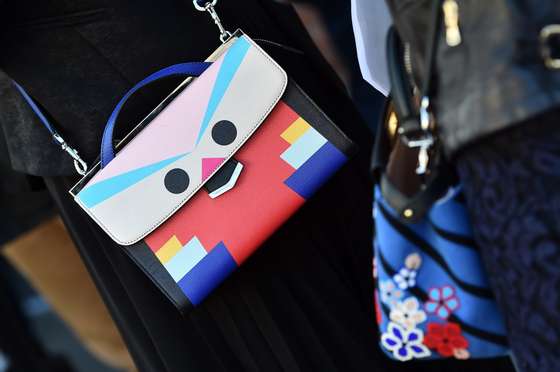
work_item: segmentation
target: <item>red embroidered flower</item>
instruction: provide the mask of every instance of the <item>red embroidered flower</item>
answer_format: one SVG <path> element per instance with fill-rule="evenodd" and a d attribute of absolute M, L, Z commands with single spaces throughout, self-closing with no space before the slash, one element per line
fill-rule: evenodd
<path fill-rule="evenodd" d="M 469 345 L 468 340 L 462 336 L 462 332 L 460 326 L 455 323 L 447 323 L 443 324 L 435 323 L 429 323 L 427 326 L 427 332 L 424 338 L 424 344 L 431 349 L 435 349 L 438 353 L 444 357 L 450 357 L 455 355 L 455 350 L 467 349 Z"/>
<path fill-rule="evenodd" d="M 382 310 L 379 301 L 379 294 L 377 290 L 375 291 L 374 292 L 374 297 L 376 316 L 376 320 L 378 325 L 381 325 L 382 321 Z"/>

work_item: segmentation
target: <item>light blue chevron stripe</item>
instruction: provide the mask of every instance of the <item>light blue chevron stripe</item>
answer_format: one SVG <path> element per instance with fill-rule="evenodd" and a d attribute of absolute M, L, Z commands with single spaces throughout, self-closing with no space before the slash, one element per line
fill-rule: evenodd
<path fill-rule="evenodd" d="M 86 207 L 91 208 L 100 203 L 130 187 L 182 157 L 187 154 L 182 154 L 165 160 L 136 169 L 99 182 L 85 189 L 78 193 L 78 197 Z"/>
<path fill-rule="evenodd" d="M 221 65 L 207 108 L 197 139 L 197 144 L 198 144 L 206 130 L 212 117 L 215 112 L 225 93 L 249 49 L 250 44 L 245 37 L 240 37 L 228 50 Z"/>

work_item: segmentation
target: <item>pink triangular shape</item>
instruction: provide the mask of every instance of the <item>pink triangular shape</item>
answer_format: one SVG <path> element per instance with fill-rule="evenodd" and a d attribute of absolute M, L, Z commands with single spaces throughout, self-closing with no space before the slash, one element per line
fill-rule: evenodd
<path fill-rule="evenodd" d="M 208 178 L 220 165 L 224 160 L 226 158 L 203 158 L 202 161 L 202 179 L 204 180 Z"/>

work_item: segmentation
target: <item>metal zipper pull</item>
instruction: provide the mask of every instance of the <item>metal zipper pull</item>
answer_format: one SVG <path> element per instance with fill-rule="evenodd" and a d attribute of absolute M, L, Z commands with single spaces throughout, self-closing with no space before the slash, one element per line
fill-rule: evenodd
<path fill-rule="evenodd" d="M 444 0 L 443 5 L 444 21 L 446 30 L 445 35 L 447 44 L 451 47 L 455 47 L 462 43 L 462 39 L 461 32 L 459 26 L 459 8 L 458 4 L 456 0 Z"/>

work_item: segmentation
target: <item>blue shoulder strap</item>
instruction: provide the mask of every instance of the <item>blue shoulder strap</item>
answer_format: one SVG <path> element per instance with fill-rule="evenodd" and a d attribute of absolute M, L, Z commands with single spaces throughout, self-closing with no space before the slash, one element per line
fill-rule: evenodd
<path fill-rule="evenodd" d="M 113 132 L 116 121 L 122 108 L 129 98 L 136 92 L 143 87 L 155 81 L 165 77 L 177 75 L 199 76 L 212 64 L 209 62 L 194 62 L 190 63 L 183 63 L 170 66 L 154 73 L 141 81 L 128 91 L 119 102 L 110 116 L 104 130 L 101 147 L 101 168 L 105 167 L 114 158 L 113 139 Z M 74 159 L 74 164 L 76 169 L 79 174 L 84 175 L 87 171 L 87 164 L 79 156 L 77 151 L 68 145 L 64 139 L 60 136 L 39 107 L 26 91 L 24 88 L 14 81 L 14 85 L 51 135 L 56 143 Z"/>
<path fill-rule="evenodd" d="M 54 128 L 38 106 L 25 90 L 17 83 L 14 80 L 13 83 L 16 88 L 40 120 L 41 122 L 50 133 L 52 137 L 56 144 L 61 146 L 62 150 L 66 152 L 73 158 L 76 171 L 81 175 L 85 175 L 88 169 L 87 164 L 78 154 L 77 150 L 69 146 L 60 134 L 56 132 L 55 128 Z"/>
<path fill-rule="evenodd" d="M 28 104 L 37 116 L 54 138 L 57 134 L 56 132 L 48 120 L 40 109 L 34 101 L 24 89 L 17 82 L 13 81 L 14 86 L 16 87 L 23 97 Z"/>

